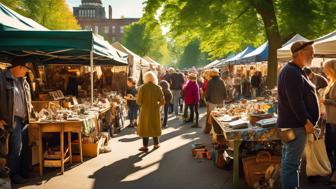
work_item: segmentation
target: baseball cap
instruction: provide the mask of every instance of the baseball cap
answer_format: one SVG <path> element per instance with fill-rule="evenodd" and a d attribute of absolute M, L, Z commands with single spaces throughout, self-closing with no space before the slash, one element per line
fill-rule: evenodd
<path fill-rule="evenodd" d="M 293 43 L 291 47 L 291 50 L 292 54 L 293 54 L 303 49 L 308 46 L 313 44 L 315 42 L 313 41 L 297 41 Z"/>

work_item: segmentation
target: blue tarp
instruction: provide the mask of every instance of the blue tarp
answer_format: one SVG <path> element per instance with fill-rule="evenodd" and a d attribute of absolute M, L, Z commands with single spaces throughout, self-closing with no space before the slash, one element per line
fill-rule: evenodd
<path fill-rule="evenodd" d="M 247 54 L 255 50 L 255 48 L 251 46 L 249 46 L 244 49 L 244 50 L 237 54 L 233 57 L 229 59 L 228 59 L 223 63 L 226 64 L 236 64 L 237 59 L 238 60 Z"/>
<path fill-rule="evenodd" d="M 269 46 L 268 41 L 266 42 L 253 51 L 247 54 L 241 58 L 236 61 L 236 64 L 246 64 L 254 62 L 259 62 L 266 61 L 268 58 Z"/>
<path fill-rule="evenodd" d="M 225 62 L 229 59 L 234 58 L 232 57 L 236 56 L 236 54 L 229 54 L 226 58 L 220 59 L 218 63 L 213 66 L 215 67 L 219 67 L 224 66 L 228 63 Z"/>

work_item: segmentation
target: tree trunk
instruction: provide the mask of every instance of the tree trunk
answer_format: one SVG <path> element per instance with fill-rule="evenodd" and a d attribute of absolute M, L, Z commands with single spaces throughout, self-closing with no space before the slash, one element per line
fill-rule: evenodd
<path fill-rule="evenodd" d="M 274 7 L 273 0 L 251 0 L 252 4 L 253 4 L 257 11 L 261 16 L 265 27 L 267 37 L 269 44 L 268 66 L 267 71 L 268 75 L 267 76 L 267 87 L 270 89 L 275 87 L 277 82 L 277 73 L 278 69 L 277 58 L 277 49 L 281 47 L 281 37 L 279 31 L 276 17 Z"/>

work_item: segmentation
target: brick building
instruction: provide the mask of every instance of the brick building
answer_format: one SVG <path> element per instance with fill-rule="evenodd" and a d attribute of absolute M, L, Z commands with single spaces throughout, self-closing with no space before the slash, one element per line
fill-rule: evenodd
<path fill-rule="evenodd" d="M 77 7 L 73 7 L 73 14 L 77 19 L 82 29 L 87 30 L 92 30 L 96 33 L 98 33 L 106 38 L 105 39 L 111 42 L 120 41 L 124 32 L 124 28 L 134 22 L 138 22 L 139 18 L 128 18 L 112 19 L 112 8 L 109 4 L 108 11 L 108 19 L 106 16 L 105 9 L 102 5 L 101 0 L 82 0 L 82 4 Z"/>

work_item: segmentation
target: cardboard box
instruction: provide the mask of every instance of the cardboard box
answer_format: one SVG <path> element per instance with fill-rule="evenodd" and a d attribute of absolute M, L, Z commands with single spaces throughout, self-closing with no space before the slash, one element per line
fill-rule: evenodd
<path fill-rule="evenodd" d="M 105 138 L 101 138 L 95 143 L 84 143 L 82 144 L 82 148 L 83 156 L 86 157 L 94 157 L 98 156 L 100 147 L 104 144 L 105 140 Z"/>

